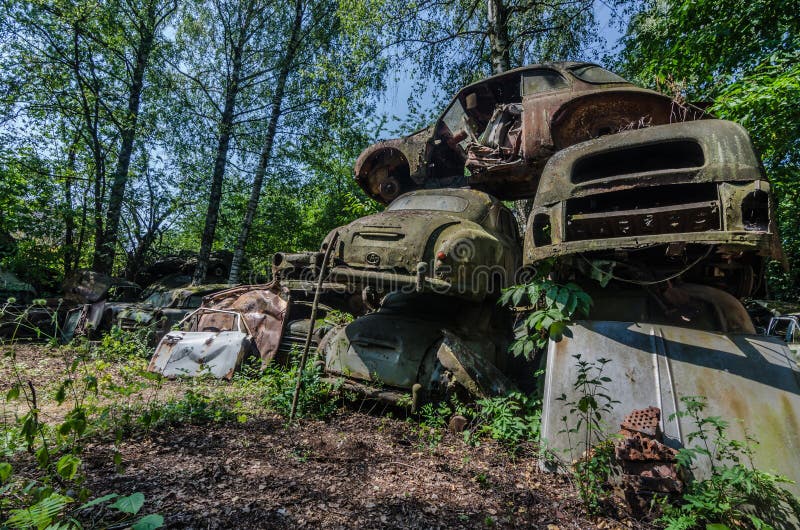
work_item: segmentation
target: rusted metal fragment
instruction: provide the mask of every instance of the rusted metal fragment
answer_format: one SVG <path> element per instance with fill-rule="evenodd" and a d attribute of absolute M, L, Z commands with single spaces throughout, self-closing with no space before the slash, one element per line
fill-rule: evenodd
<path fill-rule="evenodd" d="M 621 424 L 622 429 L 614 445 L 615 459 L 621 470 L 620 474 L 613 477 L 612 483 L 616 486 L 616 491 L 622 495 L 636 515 L 641 515 L 655 494 L 677 494 L 683 491 L 684 486 L 675 463 L 677 454 L 676 450 L 664 444 L 660 426 L 660 408 L 650 406 L 646 409 L 633 411 L 625 417 Z"/>
<path fill-rule="evenodd" d="M 229 314 L 221 311 L 232 312 L 241 316 L 247 328 L 251 330 L 254 346 L 265 365 L 274 360 L 278 352 L 282 337 L 289 304 L 289 289 L 275 281 L 268 284 L 240 286 L 225 290 L 206 297 L 202 308 L 216 310 L 200 312 L 196 321 L 191 324 L 190 330 L 219 332 L 232 329 L 232 323 Z"/>
<path fill-rule="evenodd" d="M 501 395 L 507 395 L 516 390 L 515 385 L 495 366 L 489 361 L 485 355 L 473 349 L 463 340 L 451 333 L 445 331 L 443 340 L 436 353 L 437 358 L 444 368 L 450 371 L 453 375 L 453 381 L 464 387 L 474 397 L 487 397 Z"/>
<path fill-rule="evenodd" d="M 208 375 L 221 379 L 231 379 L 236 369 L 250 349 L 249 335 L 246 331 L 203 332 L 178 332 L 169 333 L 163 337 L 157 347 L 148 367 L 149 371 L 159 373 L 167 377 L 192 377 Z"/>
<path fill-rule="evenodd" d="M 610 72 L 592 64 L 564 62 L 532 65 L 493 76 L 468 86 L 459 91 L 434 125 L 403 138 L 382 141 L 363 150 L 355 165 L 355 178 L 367 195 L 386 205 L 404 192 L 421 188 L 471 186 L 491 193 L 503 199 L 531 197 L 535 194 L 544 163 L 555 151 L 592 138 L 631 129 L 702 118 L 704 113 L 695 107 L 677 105 L 668 97 L 653 91 L 639 88 Z M 465 168 L 471 173 L 466 182 L 463 177 Z"/>
<path fill-rule="evenodd" d="M 623 421 L 621 425 L 622 429 L 633 432 L 643 434 L 652 438 L 656 437 L 659 430 L 660 414 L 660 410 L 656 407 L 650 407 L 643 410 L 637 410 L 630 413 Z"/>

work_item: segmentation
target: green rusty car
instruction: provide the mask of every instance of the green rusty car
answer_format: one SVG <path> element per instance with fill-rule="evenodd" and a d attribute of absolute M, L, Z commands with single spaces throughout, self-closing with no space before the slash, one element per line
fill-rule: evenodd
<path fill-rule="evenodd" d="M 390 292 L 430 292 L 480 301 L 512 284 L 521 259 L 521 244 L 516 221 L 510 210 L 497 199 L 483 192 L 465 189 L 415 190 L 399 197 L 382 212 L 362 218 L 331 232 L 322 243 L 322 252 L 337 238 L 332 253 L 331 281 L 360 287 L 375 294 L 374 301 Z"/>
<path fill-rule="evenodd" d="M 141 303 L 129 304 L 119 310 L 116 315 L 116 323 L 121 329 L 132 330 L 152 326 L 156 336 L 156 341 L 192 311 L 200 307 L 205 296 L 230 287 L 226 284 L 211 284 L 195 286 L 187 285 L 176 288 L 164 290 L 158 289 L 150 289 Z"/>
<path fill-rule="evenodd" d="M 525 233 L 524 260 L 527 266 L 552 257 L 571 258 L 578 266 L 602 276 L 620 276 L 639 283 L 677 277 L 726 290 L 739 297 L 764 295 L 763 273 L 768 259 L 784 261 L 774 217 L 774 199 L 764 170 L 747 132 L 738 124 L 722 120 L 700 120 L 622 132 L 574 145 L 555 154 L 545 166 Z"/>

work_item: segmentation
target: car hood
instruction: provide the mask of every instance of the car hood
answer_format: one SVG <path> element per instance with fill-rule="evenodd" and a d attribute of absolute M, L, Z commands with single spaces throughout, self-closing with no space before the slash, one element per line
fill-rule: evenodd
<path fill-rule="evenodd" d="M 462 218 L 437 212 L 414 210 L 392 212 L 385 212 L 362 218 L 338 230 L 340 241 L 338 257 L 346 266 L 379 270 L 414 271 L 418 262 L 431 260 L 434 249 L 429 247 L 429 240 L 437 235 L 446 227 L 468 222 Z"/>

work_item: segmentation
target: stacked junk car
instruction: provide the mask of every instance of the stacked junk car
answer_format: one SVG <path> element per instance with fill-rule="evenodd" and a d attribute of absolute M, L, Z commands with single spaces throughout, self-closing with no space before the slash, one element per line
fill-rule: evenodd
<path fill-rule="evenodd" d="M 783 262 L 770 186 L 748 133 L 738 124 L 713 118 L 696 108 L 634 85 L 597 65 L 582 63 L 554 63 L 519 68 L 462 88 L 433 125 L 403 138 L 381 141 L 365 149 L 354 164 L 355 179 L 368 196 L 386 206 L 384 210 L 331 231 L 316 252 L 275 255 L 271 283 L 230 288 L 210 295 L 159 342 L 149 369 L 170 376 L 209 374 L 229 379 L 250 354 L 265 363 L 288 363 L 292 352 L 308 347 L 322 376 L 374 399 L 418 406 L 455 395 L 465 400 L 537 388 L 543 399 L 541 439 L 551 453 L 564 455 L 571 448 L 561 420 L 577 397 L 574 385 L 576 355 L 588 363 L 603 362 L 615 404 L 602 414 L 604 424 L 623 427 L 618 457 L 634 454 L 630 447 L 648 448 L 624 471 L 622 487 L 634 493 L 679 491 L 681 484 L 674 465 L 674 450 L 691 445 L 692 424 L 680 414 L 684 396 L 705 396 L 708 414 L 729 420 L 732 439 L 755 433 L 761 443 L 753 454 L 754 463 L 800 481 L 798 462 L 782 455 L 800 450 L 800 374 L 795 356 L 781 339 L 758 334 L 741 300 L 766 296 L 765 271 L 768 261 Z M 497 302 L 504 288 L 528 281 L 537 270 L 548 270 L 548 281 L 576 285 L 593 300 L 590 311 L 526 359 L 508 353 L 529 307 L 505 307 Z M 710 470 L 700 462 L 698 477 Z M 503 201 L 518 201 L 514 212 Z M 536 380 L 534 373 L 541 366 L 545 375 Z"/>

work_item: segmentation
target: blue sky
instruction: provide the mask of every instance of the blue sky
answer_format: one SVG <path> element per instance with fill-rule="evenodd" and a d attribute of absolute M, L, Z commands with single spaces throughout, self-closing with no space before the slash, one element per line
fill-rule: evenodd
<path fill-rule="evenodd" d="M 407 78 L 394 79 L 390 77 L 387 81 L 387 88 L 378 102 L 378 114 L 387 118 L 382 137 L 395 137 L 402 124 L 394 117 L 407 115 L 409 111 L 408 99 L 412 89 L 412 81 Z M 597 63 L 603 55 L 610 52 L 615 48 L 623 34 L 620 27 L 619 21 L 612 20 L 612 11 L 602 0 L 595 0 L 595 14 L 599 23 L 600 34 L 604 42 L 598 45 L 594 45 L 585 50 L 584 58 Z M 429 113 L 435 104 L 431 93 L 426 93 L 418 102 L 424 112 Z"/>

